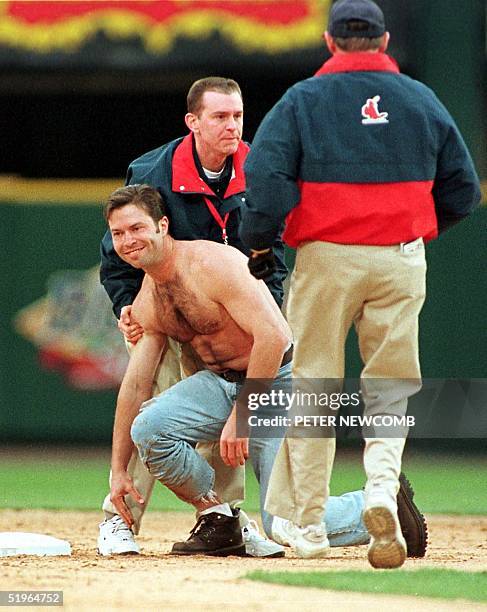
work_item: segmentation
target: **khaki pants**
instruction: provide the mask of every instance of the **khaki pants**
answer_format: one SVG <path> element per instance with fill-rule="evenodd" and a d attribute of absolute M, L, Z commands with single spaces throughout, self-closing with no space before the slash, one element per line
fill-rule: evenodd
<path fill-rule="evenodd" d="M 421 388 L 418 343 L 418 316 L 424 301 L 426 264 L 421 240 L 418 249 L 405 254 L 398 245 L 389 247 L 346 245 L 323 242 L 308 243 L 298 249 L 295 268 L 292 275 L 287 317 L 295 337 L 293 379 L 343 379 L 345 364 L 345 343 L 350 327 L 354 324 L 358 335 L 359 347 L 364 366 L 361 375 L 361 385 L 366 415 L 405 415 L 407 407 L 407 398 Z M 266 499 L 266 510 L 272 514 L 287 518 L 302 526 L 321 523 L 328 494 L 335 449 L 334 437 L 309 438 L 306 432 L 294 430 L 288 433 L 276 458 Z M 367 437 L 363 463 L 367 477 L 366 500 L 371 491 L 380 491 L 395 503 L 403 448 L 407 431 L 398 437 Z M 374 385 L 378 379 L 379 393 Z"/>
<path fill-rule="evenodd" d="M 245 470 L 243 465 L 235 469 L 225 465 L 221 459 L 218 442 L 213 443 L 201 443 L 197 445 L 197 450 L 215 470 L 215 491 L 220 498 L 234 505 L 242 501 L 244 497 Z M 194 359 L 194 355 L 189 351 L 181 348 L 177 342 L 169 340 L 169 346 L 164 358 L 156 372 L 153 390 L 153 396 L 159 395 L 178 382 L 185 376 L 189 375 L 198 369 L 199 365 Z M 134 517 L 133 530 L 135 534 L 139 533 L 141 521 L 151 495 L 155 480 L 140 459 L 135 447 L 128 466 L 128 473 L 132 477 L 135 487 L 140 493 L 146 502 L 141 506 L 130 496 L 126 496 L 126 502 Z M 110 494 L 108 494 L 103 503 L 103 508 L 106 518 L 110 518 L 117 513 L 110 500 Z"/>

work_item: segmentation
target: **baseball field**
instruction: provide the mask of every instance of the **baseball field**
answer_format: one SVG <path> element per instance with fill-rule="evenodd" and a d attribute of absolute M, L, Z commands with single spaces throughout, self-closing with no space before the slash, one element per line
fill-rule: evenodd
<path fill-rule="evenodd" d="M 415 501 L 428 518 L 430 543 L 425 559 L 408 559 L 400 571 L 373 571 L 367 563 L 366 547 L 334 548 L 325 560 L 300 560 L 288 550 L 284 559 L 173 557 L 168 554 L 173 542 L 185 538 L 194 522 L 193 514 L 167 490 L 157 487 L 138 539 L 142 549 L 141 556 L 102 558 L 96 554 L 97 525 L 102 518 L 99 508 L 107 487 L 109 449 L 23 448 L 10 447 L 0 450 L 0 531 L 19 531 L 49 534 L 69 541 L 72 546 L 72 557 L 7 557 L 0 559 L 0 590 L 63 590 L 65 608 L 73 610 L 112 609 L 151 610 L 316 610 L 332 605 L 341 610 L 405 610 L 413 607 L 417 610 L 487 610 L 487 488 L 485 482 L 487 459 L 477 454 L 406 452 L 404 467 L 416 491 Z M 338 453 L 331 493 L 338 494 L 363 486 L 360 452 L 348 450 Z M 245 509 L 258 520 L 257 485 L 249 473 Z"/>

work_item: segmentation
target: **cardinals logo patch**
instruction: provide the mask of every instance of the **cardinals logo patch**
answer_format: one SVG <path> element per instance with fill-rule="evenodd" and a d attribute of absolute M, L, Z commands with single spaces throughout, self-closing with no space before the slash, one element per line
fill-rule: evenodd
<path fill-rule="evenodd" d="M 366 103 L 362 106 L 361 111 L 363 119 L 362 120 L 362 124 L 378 124 L 389 123 L 388 118 L 388 112 L 380 112 L 378 108 L 378 104 L 381 99 L 379 95 L 374 96 L 374 97 L 367 99 Z"/>

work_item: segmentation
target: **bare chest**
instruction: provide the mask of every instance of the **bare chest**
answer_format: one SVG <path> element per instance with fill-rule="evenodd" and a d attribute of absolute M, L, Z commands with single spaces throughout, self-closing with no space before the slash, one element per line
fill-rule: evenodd
<path fill-rule="evenodd" d="M 203 295 L 198 293 L 190 287 L 177 281 L 154 286 L 154 301 L 156 306 L 155 310 L 160 330 L 169 336 L 181 342 L 189 342 L 197 335 L 212 335 L 220 330 L 223 324 L 219 305 L 209 300 Z"/>

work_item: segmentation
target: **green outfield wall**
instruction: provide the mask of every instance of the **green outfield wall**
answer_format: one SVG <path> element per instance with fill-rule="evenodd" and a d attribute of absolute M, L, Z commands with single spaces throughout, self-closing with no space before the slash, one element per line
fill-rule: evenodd
<path fill-rule="evenodd" d="M 110 439 L 116 391 L 89 391 L 72 389 L 59 372 L 45 370 L 38 365 L 38 349 L 14 330 L 13 319 L 20 310 L 46 294 L 46 280 L 55 272 L 61 270 L 85 270 L 97 265 L 99 241 L 104 231 L 104 223 L 99 206 L 91 204 L 51 204 L 12 201 L 0 203 L 2 256 L 1 261 L 1 309 L 2 315 L 0 365 L 0 441 L 49 441 L 106 442 Z M 421 318 L 421 357 L 424 377 L 480 378 L 486 376 L 487 362 L 486 324 L 485 233 L 487 222 L 487 209 L 485 205 L 470 218 L 427 247 L 428 271 L 428 296 Z M 348 355 L 348 375 L 356 377 L 360 368 L 356 349 L 351 336 Z M 31 200 L 35 200 L 36 191 L 32 190 Z"/>

